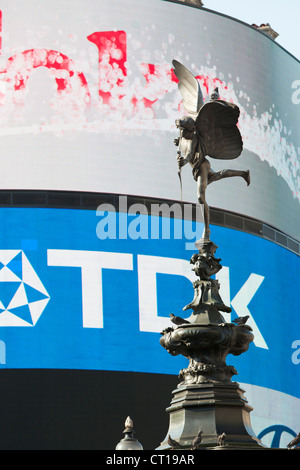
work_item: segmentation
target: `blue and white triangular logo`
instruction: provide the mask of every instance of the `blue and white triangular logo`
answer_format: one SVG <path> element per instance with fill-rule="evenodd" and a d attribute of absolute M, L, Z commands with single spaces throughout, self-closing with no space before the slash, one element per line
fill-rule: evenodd
<path fill-rule="evenodd" d="M 50 298 L 40 279 L 22 250 L 0 250 L 0 326 L 34 326 L 43 312 Z"/>

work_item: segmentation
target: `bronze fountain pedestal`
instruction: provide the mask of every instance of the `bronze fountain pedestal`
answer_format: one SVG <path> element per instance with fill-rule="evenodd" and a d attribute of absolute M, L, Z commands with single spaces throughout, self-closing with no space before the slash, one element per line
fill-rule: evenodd
<path fill-rule="evenodd" d="M 223 304 L 219 294 L 219 283 L 210 277 L 221 269 L 220 260 L 213 257 L 217 247 L 210 241 L 200 241 L 199 252 L 191 257 L 194 272 L 200 278 L 194 282 L 194 300 L 182 310 L 192 309 L 194 313 L 187 319 L 172 316 L 176 325 L 166 329 L 161 333 L 160 344 L 172 355 L 182 355 L 189 359 L 189 366 L 178 373 L 181 381 L 173 393 L 172 401 L 166 411 L 169 413 L 169 429 L 165 439 L 158 448 L 159 450 L 178 449 L 191 449 L 196 436 L 201 432 L 201 442 L 197 449 L 216 449 L 220 450 L 247 449 L 263 449 L 264 447 L 253 432 L 250 419 L 251 408 L 244 396 L 244 392 L 236 382 L 232 382 L 231 377 L 237 373 L 234 367 L 226 364 L 228 354 L 239 355 L 247 351 L 254 337 L 250 326 L 246 325 L 246 318 L 237 319 L 237 323 L 227 323 L 220 312 L 231 312 L 230 308 Z"/>

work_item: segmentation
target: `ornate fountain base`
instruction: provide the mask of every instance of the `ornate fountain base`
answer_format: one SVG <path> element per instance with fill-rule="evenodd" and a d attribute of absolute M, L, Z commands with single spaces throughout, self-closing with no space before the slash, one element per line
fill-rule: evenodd
<path fill-rule="evenodd" d="M 236 449 L 259 449 L 264 447 L 256 437 L 251 427 L 250 414 L 252 410 L 243 395 L 244 392 L 237 383 L 231 381 L 231 377 L 237 373 L 234 367 L 226 364 L 226 358 L 229 353 L 238 355 L 247 350 L 254 337 L 249 326 L 224 323 L 219 325 L 204 325 L 195 323 L 183 325 L 165 332 L 160 341 L 170 354 L 174 355 L 181 354 L 189 358 L 189 364 L 187 368 L 180 371 L 179 377 L 183 380 L 173 392 L 173 398 L 167 411 L 170 416 L 169 429 L 166 438 L 158 448 L 160 450 L 172 448 L 168 442 L 168 435 L 185 449 L 191 449 L 193 440 L 201 430 L 202 432 L 202 441 L 199 448 Z M 225 443 L 218 445 L 219 435 L 226 434 Z"/>
<path fill-rule="evenodd" d="M 158 448 L 158 450 L 167 450 L 172 448 L 167 437 L 171 436 L 183 449 L 191 449 L 195 437 L 202 430 L 202 439 L 199 449 L 235 450 L 259 450 L 264 448 L 253 432 L 250 419 L 251 409 L 243 395 L 244 392 L 237 383 L 220 384 L 212 383 L 203 383 L 201 384 L 185 385 L 179 386 L 173 393 L 173 398 L 167 411 L 170 417 L 169 428 L 165 439 Z M 219 438 L 224 432 L 226 437 L 221 446 L 219 443 Z"/>
<path fill-rule="evenodd" d="M 157 449 L 164 450 L 176 448 L 181 449 L 192 449 L 195 437 L 202 431 L 201 442 L 197 444 L 197 449 L 216 449 L 220 450 L 243 449 L 266 449 L 256 437 L 251 427 L 250 414 L 252 410 L 243 395 L 243 391 L 236 382 L 231 381 L 232 376 L 237 374 L 235 367 L 225 364 L 228 354 L 239 355 L 247 351 L 254 338 L 251 327 L 245 324 L 248 317 L 238 319 L 237 323 L 227 323 L 220 312 L 231 312 L 230 308 L 224 305 L 219 295 L 219 283 L 209 277 L 220 269 L 219 259 L 214 258 L 215 245 L 211 242 L 199 248 L 199 253 L 192 256 L 191 263 L 196 267 L 192 268 L 201 279 L 194 282 L 194 300 L 183 309 L 193 308 L 193 314 L 186 320 L 176 316 L 175 327 L 166 328 L 161 334 L 160 343 L 171 355 L 182 355 L 189 359 L 189 366 L 179 372 L 180 383 L 173 393 L 173 398 L 168 409 L 170 423 L 166 438 Z"/>

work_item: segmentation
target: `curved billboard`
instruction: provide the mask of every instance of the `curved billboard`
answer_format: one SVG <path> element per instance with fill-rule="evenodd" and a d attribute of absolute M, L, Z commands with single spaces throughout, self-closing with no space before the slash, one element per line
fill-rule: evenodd
<path fill-rule="evenodd" d="M 0 94 L 1 190 L 20 190 L 19 204 L 26 191 L 93 193 L 111 195 L 119 204 L 106 203 L 93 210 L 47 207 L 0 207 L 0 365 L 5 394 L 0 407 L 5 424 L 0 446 L 23 447 L 25 441 L 15 434 L 7 402 L 24 404 L 17 426 L 28 436 L 27 447 L 34 441 L 39 448 L 54 442 L 48 431 L 52 423 L 58 443 L 78 442 L 77 446 L 92 445 L 91 422 L 97 417 L 108 424 L 97 447 L 112 448 L 112 431 L 122 423 L 115 418 L 131 407 L 141 421 L 156 425 L 164 411 L 161 406 L 149 416 L 144 398 L 153 386 L 153 403 L 158 400 L 156 388 L 168 390 L 163 407 L 168 406 L 173 382 L 186 359 L 171 357 L 159 344 L 160 332 L 170 325 L 169 313 L 178 312 L 191 300 L 193 276 L 189 261 L 203 227 L 188 211 L 196 200 L 196 188 L 190 171 L 183 169 L 183 204 L 177 204 L 180 195 L 174 139 L 177 135 L 175 120 L 183 111 L 176 78 L 170 65 L 175 57 L 198 77 L 205 100 L 217 85 L 222 98 L 240 105 L 239 126 L 245 146 L 240 159 L 230 162 L 230 168 L 250 169 L 251 181 L 249 188 L 237 178 L 219 182 L 207 191 L 209 206 L 241 214 L 269 225 L 299 240 L 299 153 L 299 62 L 264 34 L 231 18 L 176 2 L 157 0 L 104 0 L 100 2 L 27 0 L 25 9 L 20 0 L 1 1 Z M 212 226 L 212 239 L 218 246 L 223 268 L 218 274 L 223 302 L 232 307 L 232 317 L 247 315 L 256 338 L 246 355 L 231 359 L 251 407 L 254 431 L 267 446 L 285 446 L 298 431 L 299 415 L 300 344 L 295 283 L 299 276 L 299 256 L 260 236 L 220 226 Z M 36 421 L 45 432 L 31 426 L 28 434 L 22 418 L 27 402 L 35 392 L 37 382 L 42 388 L 34 403 Z M 213 170 L 224 170 L 224 161 L 212 161 Z M 174 218 L 164 201 L 174 202 Z M 61 433 L 55 431 L 63 423 L 69 428 Z M 81 425 L 74 431 L 74 415 Z M 157 432 L 165 435 L 165 427 Z"/>
<path fill-rule="evenodd" d="M 244 151 L 238 161 L 229 163 L 231 168 L 250 169 L 252 180 L 249 190 L 240 181 L 224 182 L 219 182 L 208 194 L 208 205 L 244 214 L 265 222 L 295 238 L 299 238 L 299 219 L 293 216 L 299 209 L 299 98 L 299 62 L 264 34 L 233 19 L 202 9 L 189 7 L 183 4 L 158 0 L 126 0 L 121 3 L 115 0 L 85 2 L 74 0 L 67 2 L 29 0 L 24 8 L 19 0 L 5 0 L 1 2 L 2 32 L 0 67 L 0 130 L 2 157 L 0 189 L 33 189 L 87 191 L 137 195 L 178 200 L 180 196 L 177 174 L 176 152 L 171 144 L 177 135 L 174 122 L 178 118 L 181 99 L 171 64 L 173 59 L 179 60 L 198 78 L 205 98 L 218 86 L 221 98 L 238 104 L 241 110 L 239 125 L 244 143 Z M 191 172 L 183 171 L 183 200 L 197 202 Z M 213 161 L 213 170 L 224 169 L 224 162 Z"/>

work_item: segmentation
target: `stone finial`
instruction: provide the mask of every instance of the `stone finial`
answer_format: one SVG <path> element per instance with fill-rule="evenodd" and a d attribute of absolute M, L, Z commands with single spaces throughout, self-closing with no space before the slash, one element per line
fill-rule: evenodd
<path fill-rule="evenodd" d="M 269 23 L 264 23 L 259 26 L 255 24 L 252 24 L 253 27 L 266 34 L 272 38 L 274 41 L 279 35 L 279 33 L 278 33 L 271 27 Z"/>

